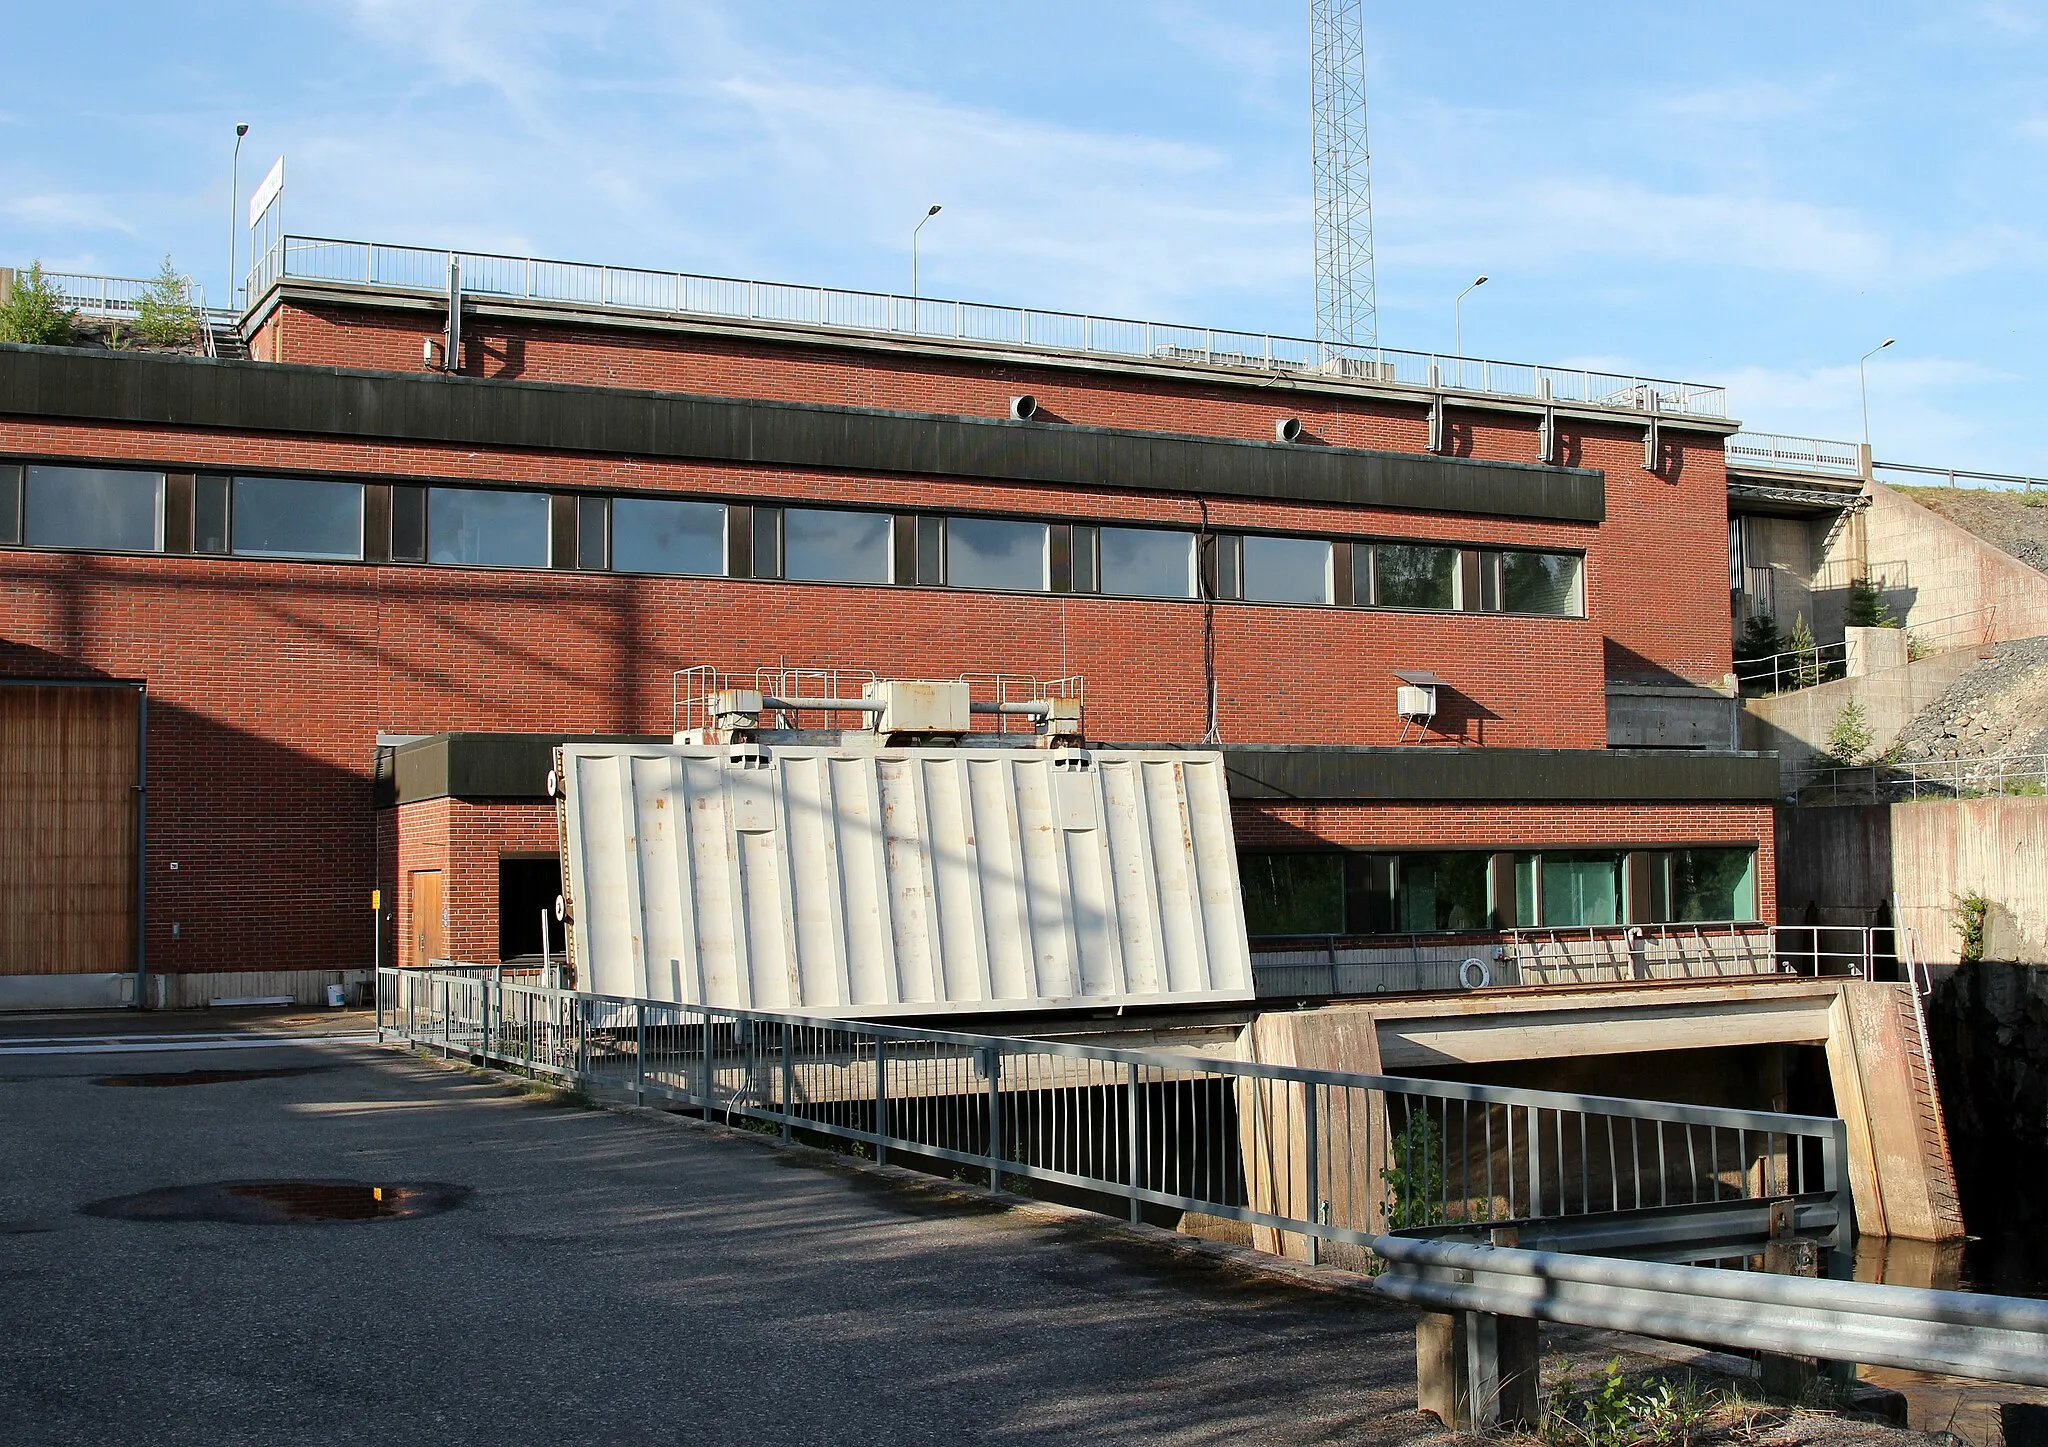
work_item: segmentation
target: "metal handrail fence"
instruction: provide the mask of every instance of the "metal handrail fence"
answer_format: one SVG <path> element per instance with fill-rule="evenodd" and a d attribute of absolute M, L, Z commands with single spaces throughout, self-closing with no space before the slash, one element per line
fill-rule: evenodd
<path fill-rule="evenodd" d="M 459 263 L 464 293 L 567 303 L 635 313 L 706 316 L 1019 347 L 1026 350 L 1173 361 L 1271 372 L 1312 373 L 1385 383 L 1682 415 L 1724 417 L 1727 405 L 1725 388 L 1615 373 L 1328 343 L 1291 336 L 952 300 L 674 272 L 326 238 L 285 236 L 253 259 L 246 293 L 252 300 L 287 278 L 355 284 L 446 294 L 452 263 Z"/>
<path fill-rule="evenodd" d="M 1201 1212 L 1304 1238 L 1313 1260 L 1321 1242 L 1369 1248 L 1381 1231 L 1459 1223 L 1538 1221 L 1676 1207 L 1709 1210 L 1792 1196 L 1822 1209 L 1837 1232 L 1850 1223 L 1844 1124 L 1825 1118 L 1320 1070 L 1211 1057 L 603 996 L 436 971 L 379 970 L 378 1030 L 417 1046 L 697 1108 L 707 1114 L 859 1144 L 884 1161 L 893 1153 L 986 1172 L 992 1190 L 1012 1176 L 1119 1199 L 1133 1221 L 1145 1207 Z"/>
<path fill-rule="evenodd" d="M 45 272 L 45 279 L 72 308 L 100 315 L 131 316 L 139 311 L 141 303 L 159 283 L 157 279 L 134 278 L 92 274 Z M 210 321 L 228 323 L 236 318 L 230 309 L 210 308 L 205 303 L 203 285 L 194 278 L 185 276 L 193 309 L 203 325 Z"/>
<path fill-rule="evenodd" d="M 1945 479 L 1950 488 L 1957 488 L 1959 479 L 1977 483 L 1998 484 L 1998 490 L 2018 489 L 2029 494 L 2035 487 L 2048 487 L 2048 479 L 1961 469 L 1890 463 L 1878 463 L 1873 466 L 1881 471 L 1906 473 Z"/>
<path fill-rule="evenodd" d="M 1860 451 L 1855 444 L 1816 438 L 1743 430 L 1724 439 L 1724 455 L 1730 463 L 1747 463 L 1768 468 L 1851 477 L 1861 477 Z"/>
<path fill-rule="evenodd" d="M 1853 646 L 1847 640 L 1787 650 L 1754 659 L 1735 659 L 1734 666 L 1740 688 L 1753 695 L 1773 695 L 1839 680 L 1847 675 Z M 1897 625 L 1906 633 L 1909 659 L 1964 648 L 1986 646 L 1996 629 L 1997 605 L 1988 605 L 1962 613 Z"/>
<path fill-rule="evenodd" d="M 2048 754 L 2026 754 L 1912 761 L 1877 761 L 1861 765 L 1831 765 L 1788 770 L 1782 787 L 1785 799 L 1803 802 L 1907 802 L 1971 798 L 2000 795 L 2035 796 L 2048 792 Z"/>

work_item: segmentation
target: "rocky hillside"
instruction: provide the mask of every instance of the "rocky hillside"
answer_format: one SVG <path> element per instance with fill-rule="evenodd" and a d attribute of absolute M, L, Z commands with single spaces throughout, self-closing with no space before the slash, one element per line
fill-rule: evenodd
<path fill-rule="evenodd" d="M 2048 753 L 2048 638 L 2037 638 L 1996 645 L 1983 650 L 1979 661 L 1957 679 L 1937 703 L 1921 712 L 1900 734 L 1895 745 L 1896 757 L 1905 762 L 1963 758 L 1970 759 Z"/>
<path fill-rule="evenodd" d="M 1902 487 L 1887 483 L 1893 490 L 1914 503 L 1936 513 L 2044 573 L 2048 573 L 2048 487 L 2023 492 L 1968 488 Z"/>

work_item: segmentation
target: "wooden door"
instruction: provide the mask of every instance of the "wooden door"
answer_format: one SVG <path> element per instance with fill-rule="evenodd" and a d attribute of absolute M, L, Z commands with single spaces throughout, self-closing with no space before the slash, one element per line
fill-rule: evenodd
<path fill-rule="evenodd" d="M 0 975 L 123 973 L 136 968 L 136 911 L 139 796 L 135 787 L 141 723 L 138 689 L 120 686 L 0 685 Z"/>
<path fill-rule="evenodd" d="M 431 960 L 446 958 L 446 919 L 442 872 L 438 870 L 420 870 L 410 873 L 411 894 L 412 966 L 425 968 Z"/>

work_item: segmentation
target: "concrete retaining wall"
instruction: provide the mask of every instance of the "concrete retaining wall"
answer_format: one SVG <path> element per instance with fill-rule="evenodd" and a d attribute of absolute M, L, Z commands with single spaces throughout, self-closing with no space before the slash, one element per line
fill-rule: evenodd
<path fill-rule="evenodd" d="M 1908 629 L 1935 619 L 1950 618 L 1987 608 L 1995 609 L 1988 641 L 2004 641 L 2048 634 L 2048 577 L 1997 547 L 1878 482 L 1866 487 L 1872 503 L 1865 516 L 1868 558 L 1905 561 L 1907 584 L 1886 590 L 1887 600 Z"/>
<path fill-rule="evenodd" d="M 1960 675 L 1978 661 L 1978 649 L 1970 648 L 1940 654 L 1899 667 L 1877 669 L 1865 674 L 1770 697 L 1744 700 L 1741 722 L 1741 747 L 1746 750 L 1778 752 L 1783 770 L 1789 772 L 1805 766 L 1825 747 L 1828 734 L 1845 707 L 1853 700 L 1862 706 L 1874 736 L 1873 752 L 1882 753 L 1923 709 L 1935 704 Z"/>
<path fill-rule="evenodd" d="M 1916 929 L 1922 959 L 1947 966 L 1960 960 L 1955 897 L 1975 891 L 1990 900 L 1984 954 L 1989 959 L 2048 964 L 2048 799 L 1993 797 L 1984 799 L 1781 810 L 1779 825 L 1778 918 L 1796 925 L 1812 917 L 1821 923 L 1870 923 L 1897 897 L 1896 923 Z"/>

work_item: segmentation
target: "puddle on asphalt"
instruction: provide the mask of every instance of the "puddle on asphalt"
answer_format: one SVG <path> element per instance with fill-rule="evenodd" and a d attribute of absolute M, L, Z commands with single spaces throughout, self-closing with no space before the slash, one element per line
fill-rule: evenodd
<path fill-rule="evenodd" d="M 382 1184 L 328 1180 L 225 1181 L 165 1188 L 94 1202 L 80 1208 L 82 1214 L 131 1221 L 164 1222 L 203 1221 L 258 1225 L 344 1223 L 410 1219 L 438 1214 L 462 1205 L 473 1192 L 469 1187 L 433 1182 Z"/>
<path fill-rule="evenodd" d="M 99 1086 L 157 1088 L 203 1085 L 299 1076 L 332 1068 L 321 1064 L 316 1066 L 262 1069 L 197 1069 L 185 1071 L 102 1076 L 92 1082 Z"/>

